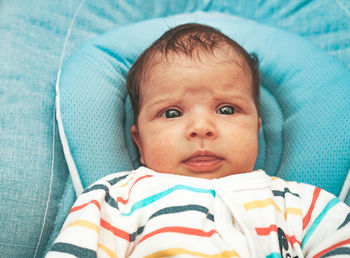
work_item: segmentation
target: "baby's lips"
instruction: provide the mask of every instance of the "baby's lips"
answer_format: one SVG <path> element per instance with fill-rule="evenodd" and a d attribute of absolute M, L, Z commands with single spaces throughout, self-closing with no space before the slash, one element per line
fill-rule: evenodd
<path fill-rule="evenodd" d="M 205 150 L 206 151 L 198 151 L 191 155 L 189 158 L 184 161 L 187 162 L 207 162 L 216 160 L 220 160 L 224 159 L 215 154 L 209 151 Z"/>
<path fill-rule="evenodd" d="M 223 158 L 212 153 L 208 151 L 198 151 L 185 160 L 184 163 L 187 167 L 189 170 L 202 173 L 203 172 L 210 172 L 215 170 L 219 168 L 222 164 Z"/>
<path fill-rule="evenodd" d="M 206 162 L 210 162 L 218 160 L 220 160 L 222 159 L 216 156 L 194 156 L 196 157 L 192 157 L 186 160 L 186 162 L 192 163 L 191 162 L 195 163 L 196 162 L 201 163 L 201 162 L 205 163 Z"/>

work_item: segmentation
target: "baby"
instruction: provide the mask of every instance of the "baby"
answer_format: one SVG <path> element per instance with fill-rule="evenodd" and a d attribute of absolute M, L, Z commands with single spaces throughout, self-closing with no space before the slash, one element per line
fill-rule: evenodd
<path fill-rule="evenodd" d="M 127 86 L 132 102 L 135 120 L 131 132 L 140 153 L 140 160 L 143 166 L 133 171 L 112 174 L 100 180 L 85 190 L 75 203 L 60 233 L 47 257 L 97 257 L 301 257 L 322 257 L 350 255 L 350 208 L 332 195 L 314 186 L 285 181 L 275 177 L 271 178 L 262 170 L 254 170 L 258 149 L 258 134 L 261 124 L 259 116 L 259 77 L 257 57 L 249 54 L 237 43 L 212 27 L 198 24 L 184 24 L 169 30 L 143 53 L 130 70 L 127 81 Z"/>

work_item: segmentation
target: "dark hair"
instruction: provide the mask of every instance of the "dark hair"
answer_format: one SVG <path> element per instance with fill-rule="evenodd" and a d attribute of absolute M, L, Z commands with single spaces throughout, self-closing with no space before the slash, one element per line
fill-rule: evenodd
<path fill-rule="evenodd" d="M 195 54 L 199 56 L 200 53 L 205 52 L 213 54 L 215 50 L 225 46 L 227 46 L 232 49 L 244 59 L 248 65 L 252 76 L 252 81 L 253 97 L 258 111 L 259 113 L 259 80 L 258 57 L 254 54 L 249 54 L 246 50 L 233 40 L 215 28 L 205 25 L 192 23 L 188 23 L 172 28 L 166 32 L 140 55 L 129 71 L 127 79 L 127 88 L 131 101 L 134 113 L 134 123 L 137 124 L 139 109 L 140 86 L 142 82 L 149 73 L 151 68 L 165 59 L 167 59 L 169 53 L 174 53 L 180 56 L 182 55 L 191 57 Z"/>

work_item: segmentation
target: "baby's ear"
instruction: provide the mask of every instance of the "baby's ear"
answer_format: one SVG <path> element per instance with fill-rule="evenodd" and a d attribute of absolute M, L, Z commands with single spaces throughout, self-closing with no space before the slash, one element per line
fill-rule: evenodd
<path fill-rule="evenodd" d="M 131 134 L 134 141 L 137 146 L 138 149 L 140 153 L 140 162 L 145 165 L 143 153 L 142 143 L 138 128 L 134 123 L 131 128 Z"/>

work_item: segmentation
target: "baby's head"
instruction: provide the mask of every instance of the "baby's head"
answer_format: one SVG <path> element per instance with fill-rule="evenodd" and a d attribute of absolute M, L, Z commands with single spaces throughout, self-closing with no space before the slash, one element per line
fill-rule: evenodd
<path fill-rule="evenodd" d="M 141 55 L 130 70 L 127 81 L 127 86 L 134 111 L 134 124 L 131 129 L 132 135 L 141 155 L 141 163 L 158 172 L 168 173 L 207 178 L 217 178 L 233 174 L 248 172 L 253 170 L 257 156 L 258 144 L 258 133 L 261 122 L 258 114 L 259 100 L 259 76 L 257 58 L 249 54 L 238 44 L 214 28 L 198 24 L 185 24 L 176 27 L 166 32 Z"/>

